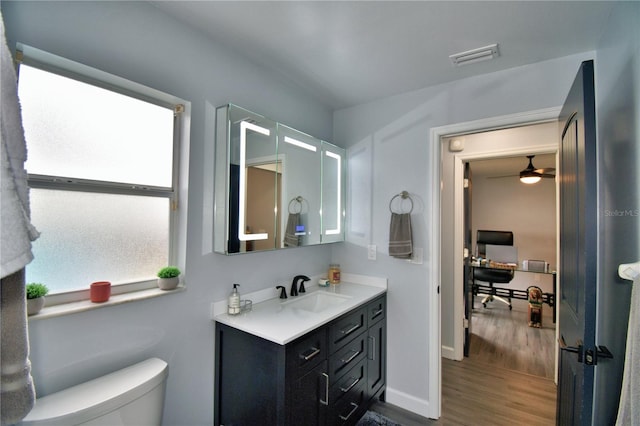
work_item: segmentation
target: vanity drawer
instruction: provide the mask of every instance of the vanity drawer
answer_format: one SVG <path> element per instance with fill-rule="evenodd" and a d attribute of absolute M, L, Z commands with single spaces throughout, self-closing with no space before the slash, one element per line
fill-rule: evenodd
<path fill-rule="evenodd" d="M 365 388 L 363 384 L 359 384 L 358 386 L 354 387 L 351 391 L 335 404 L 330 414 L 328 424 L 331 425 L 355 425 L 367 407 L 368 402 Z"/>
<path fill-rule="evenodd" d="M 367 346 L 367 333 L 360 333 L 356 338 L 349 342 L 329 357 L 329 375 L 333 383 L 344 375 L 355 365 L 362 360 L 366 358 Z"/>
<path fill-rule="evenodd" d="M 369 303 L 366 308 L 367 312 L 368 326 L 370 327 L 376 323 L 386 318 L 386 296 L 383 296 Z"/>
<path fill-rule="evenodd" d="M 365 358 L 355 365 L 345 374 L 331 385 L 329 396 L 329 400 L 330 404 L 334 404 L 354 389 L 358 388 L 363 382 L 367 380 L 366 369 L 367 364 Z"/>
<path fill-rule="evenodd" d="M 326 328 L 323 327 L 304 336 L 290 344 L 287 348 L 288 369 L 295 371 L 298 375 L 308 371 L 327 358 L 327 332 Z"/>
<path fill-rule="evenodd" d="M 333 353 L 339 349 L 345 344 L 354 338 L 359 334 L 366 329 L 366 312 L 365 308 L 361 308 L 341 318 L 332 324 L 329 329 L 329 352 Z"/>

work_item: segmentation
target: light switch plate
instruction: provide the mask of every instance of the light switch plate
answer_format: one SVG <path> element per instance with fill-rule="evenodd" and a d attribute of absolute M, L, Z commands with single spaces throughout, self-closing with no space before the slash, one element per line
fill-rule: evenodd
<path fill-rule="evenodd" d="M 377 252 L 377 246 L 375 245 L 368 245 L 368 259 L 371 260 L 376 260 Z"/>

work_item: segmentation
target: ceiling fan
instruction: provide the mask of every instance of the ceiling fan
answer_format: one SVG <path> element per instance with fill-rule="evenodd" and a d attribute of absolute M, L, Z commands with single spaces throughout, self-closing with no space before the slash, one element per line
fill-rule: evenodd
<path fill-rule="evenodd" d="M 520 181 L 527 184 L 533 184 L 539 182 L 543 178 L 555 178 L 555 168 L 544 168 L 538 169 L 533 165 L 532 161 L 535 156 L 533 155 L 528 155 L 529 162 L 528 166 L 517 174 L 513 174 L 492 176 L 488 176 L 489 179 L 497 179 L 511 177 L 519 177 Z"/>
<path fill-rule="evenodd" d="M 532 161 L 535 156 L 533 155 L 528 155 L 529 163 L 527 167 L 519 173 L 520 181 L 526 184 L 533 184 L 539 182 L 543 178 L 555 178 L 555 168 L 551 168 L 537 169 L 533 166 Z"/>

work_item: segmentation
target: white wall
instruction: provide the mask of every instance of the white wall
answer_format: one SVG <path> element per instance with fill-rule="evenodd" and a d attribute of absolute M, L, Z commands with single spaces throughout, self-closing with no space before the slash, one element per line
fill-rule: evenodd
<path fill-rule="evenodd" d="M 284 252 L 255 253 L 228 257 L 210 253 L 212 234 L 205 227 L 211 223 L 212 212 L 204 200 L 211 200 L 215 107 L 232 102 L 326 140 L 331 140 L 332 115 L 330 110 L 279 78 L 217 45 L 214 41 L 170 18 L 156 8 L 144 2 L 1 2 L 10 48 L 20 42 L 117 75 L 191 101 L 191 139 L 186 268 L 184 278 L 187 284 L 187 292 L 62 317 L 30 322 L 29 330 L 34 379 L 38 396 L 44 395 L 156 355 L 170 363 L 164 419 L 166 425 L 204 425 L 213 423 L 214 324 L 210 319 L 210 302 L 226 299 L 233 283 L 240 283 L 242 293 L 290 282 L 293 276 L 301 273 L 312 275 L 325 271 L 330 259 L 330 246 L 289 249 Z"/>
<path fill-rule="evenodd" d="M 514 244 L 517 248 L 519 260 L 529 259 L 544 260 L 548 262 L 555 268 L 556 238 L 556 220 L 555 183 L 553 179 L 545 179 L 535 185 L 527 185 L 520 183 L 517 177 L 512 179 L 474 179 L 473 184 L 472 220 L 474 241 L 477 229 L 490 230 L 508 230 L 514 232 Z M 509 283 L 508 288 L 526 290 L 527 286 L 534 285 L 541 287 L 544 292 L 552 292 L 552 279 L 549 275 L 516 272 L 513 280 Z"/>
<path fill-rule="evenodd" d="M 599 46 L 595 63 L 596 113 L 598 125 L 598 138 L 599 216 L 598 307 L 597 344 L 607 346 L 614 355 L 614 360 L 600 361 L 595 371 L 594 424 L 613 424 L 617 410 L 617 396 L 621 386 L 631 287 L 631 282 L 619 279 L 617 269 L 619 264 L 635 262 L 640 259 L 640 135 L 640 28 L 640 2 L 619 2 L 605 25 L 606 30 Z M 640 324 L 633 324 L 636 329 Z"/>

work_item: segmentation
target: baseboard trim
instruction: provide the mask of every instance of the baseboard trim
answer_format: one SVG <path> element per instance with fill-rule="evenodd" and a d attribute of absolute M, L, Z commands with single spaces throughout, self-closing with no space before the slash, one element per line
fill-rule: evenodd
<path fill-rule="evenodd" d="M 387 387 L 385 393 L 385 400 L 389 403 L 424 417 L 433 418 L 430 412 L 430 406 L 429 401 L 424 400 L 394 389 Z"/>
<path fill-rule="evenodd" d="M 442 345 L 441 348 L 441 356 L 446 359 L 455 360 L 455 351 L 453 347 L 446 346 Z"/>

